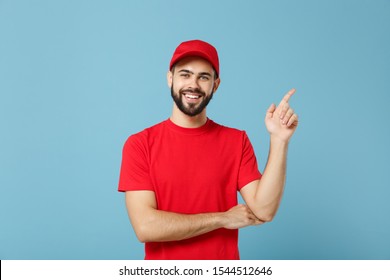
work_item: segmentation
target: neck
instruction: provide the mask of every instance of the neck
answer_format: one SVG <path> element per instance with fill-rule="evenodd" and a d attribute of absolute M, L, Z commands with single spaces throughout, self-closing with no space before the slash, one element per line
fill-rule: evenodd
<path fill-rule="evenodd" d="M 204 109 L 201 113 L 197 115 L 192 117 L 185 114 L 178 109 L 174 103 L 174 106 L 170 120 L 175 124 L 181 127 L 188 128 L 197 128 L 203 126 L 207 121 L 206 109 Z"/>

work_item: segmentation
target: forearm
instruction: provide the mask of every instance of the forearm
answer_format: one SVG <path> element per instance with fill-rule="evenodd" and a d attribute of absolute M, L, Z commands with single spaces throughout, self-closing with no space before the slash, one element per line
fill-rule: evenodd
<path fill-rule="evenodd" d="M 253 213 L 249 207 L 241 204 L 234 206 L 226 211 L 210 213 L 188 214 L 183 214 L 159 210 L 156 202 L 154 192 L 150 191 L 128 191 L 126 194 L 126 205 L 130 220 L 138 239 L 142 242 L 156 242 L 182 240 L 201 235 L 220 228 L 232 229 L 236 229 L 252 225 L 258 225 L 262 223 Z"/>
<path fill-rule="evenodd" d="M 270 148 L 268 160 L 261 179 L 250 183 L 243 188 L 241 192 L 245 200 L 255 215 L 260 219 L 267 221 L 272 220 L 278 209 L 282 197 L 286 176 L 286 163 L 287 159 L 288 143 L 298 125 L 298 117 L 289 104 L 289 100 L 296 90 L 292 88 L 283 98 L 277 107 L 274 103 L 268 109 L 265 118 L 265 122 L 267 129 L 270 134 Z"/>
<path fill-rule="evenodd" d="M 258 183 L 254 196 L 254 206 L 250 208 L 258 218 L 267 221 L 272 220 L 279 207 L 284 188 L 286 175 L 286 166 L 288 146 L 288 142 L 271 137 L 270 142 L 270 149 L 267 163 L 261 179 Z"/>
<path fill-rule="evenodd" d="M 188 214 L 183 214 L 159 210 L 157 204 L 154 192 L 150 191 L 127 191 L 125 197 L 128 213 L 130 220 L 138 239 L 142 242 L 156 242 L 182 240 L 201 235 L 220 228 L 232 229 L 236 229 L 251 225 L 257 225 L 262 223 L 253 213 L 247 205 L 240 204 L 233 207 L 226 211 L 210 213 Z"/>
<path fill-rule="evenodd" d="M 149 209 L 147 215 L 144 215 L 145 218 L 134 227 L 137 235 L 141 242 L 156 242 L 182 240 L 201 235 L 219 228 L 223 227 L 224 223 L 223 213 L 211 213 L 187 215 L 188 214 L 181 214 L 153 209 Z"/>

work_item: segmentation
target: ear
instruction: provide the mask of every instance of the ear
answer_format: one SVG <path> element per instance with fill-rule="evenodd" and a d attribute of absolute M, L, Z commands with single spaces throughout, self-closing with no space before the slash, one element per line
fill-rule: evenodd
<path fill-rule="evenodd" d="M 219 86 L 221 81 L 219 77 L 214 81 L 214 94 L 216 92 Z"/>
<path fill-rule="evenodd" d="M 171 88 L 173 83 L 173 73 L 170 71 L 168 71 L 167 74 L 167 83 L 169 88 Z"/>

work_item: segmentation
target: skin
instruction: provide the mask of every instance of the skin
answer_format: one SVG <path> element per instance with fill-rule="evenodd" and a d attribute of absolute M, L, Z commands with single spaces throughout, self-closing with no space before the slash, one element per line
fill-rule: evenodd
<path fill-rule="evenodd" d="M 298 117 L 288 103 L 295 90 L 291 89 L 283 98 L 277 107 L 274 103 L 268 108 L 265 118 L 265 124 L 270 136 L 270 149 L 267 163 L 261 179 L 252 182 L 243 187 L 240 192 L 246 204 L 239 204 L 225 212 L 205 213 L 188 215 L 158 210 L 154 191 L 127 191 L 125 197 L 129 217 L 138 238 L 141 242 L 155 242 L 181 240 L 201 235 L 219 228 L 236 229 L 254 225 L 259 225 L 272 220 L 276 213 L 282 197 L 286 174 L 286 163 L 289 140 L 297 128 L 298 122 Z M 183 99 L 183 105 L 187 107 L 196 106 L 205 98 L 216 92 L 220 83 L 220 79 L 214 77 L 214 71 L 210 63 L 203 59 L 196 57 L 189 57 L 177 62 L 174 72 L 168 71 L 167 76 L 168 87 L 173 88 L 173 93 Z M 174 102 L 170 120 L 180 127 L 195 128 L 203 125 L 207 122 L 206 108 L 196 116 L 190 116 L 182 112 Z M 199 99 L 189 99 L 185 97 L 185 93 L 196 95 L 188 92 L 198 88 L 202 93 Z"/>

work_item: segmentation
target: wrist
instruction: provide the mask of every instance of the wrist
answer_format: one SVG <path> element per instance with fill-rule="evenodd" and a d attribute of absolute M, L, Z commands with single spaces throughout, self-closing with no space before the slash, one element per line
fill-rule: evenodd
<path fill-rule="evenodd" d="M 219 213 L 215 213 L 215 221 L 217 228 L 223 228 L 227 225 L 228 221 L 228 219 L 226 215 L 226 212 L 217 212 Z"/>
<path fill-rule="evenodd" d="M 270 136 L 270 140 L 271 144 L 273 144 L 279 146 L 288 146 L 289 140 L 290 139 L 285 139 L 271 134 Z"/>

